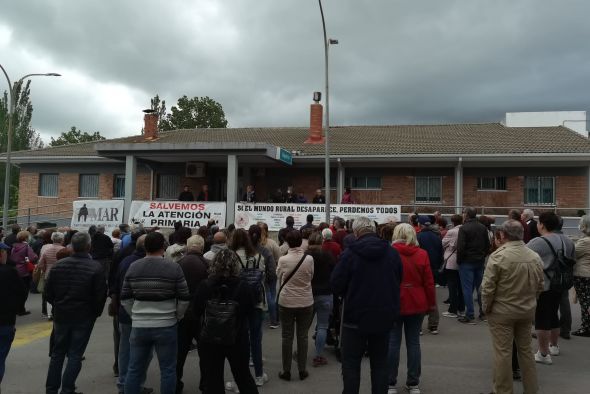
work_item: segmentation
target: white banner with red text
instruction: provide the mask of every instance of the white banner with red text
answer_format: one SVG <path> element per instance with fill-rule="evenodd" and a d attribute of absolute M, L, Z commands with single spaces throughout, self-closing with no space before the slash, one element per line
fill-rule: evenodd
<path fill-rule="evenodd" d="M 235 225 L 239 228 L 248 228 L 249 226 L 258 222 L 265 222 L 268 226 L 270 231 L 277 231 L 284 227 L 287 216 L 292 216 L 295 221 L 295 228 L 298 228 L 306 223 L 306 217 L 310 214 L 314 216 L 313 224 L 317 225 L 325 220 L 325 205 L 321 204 L 259 203 L 236 203 L 235 208 Z M 380 224 L 387 223 L 397 222 L 401 221 L 401 205 L 364 205 L 358 204 L 354 205 L 336 204 L 330 206 L 331 216 L 332 219 L 337 216 L 347 220 L 353 219 L 360 216 L 364 216 Z"/>
<path fill-rule="evenodd" d="M 89 227 L 93 225 L 97 226 L 101 225 L 105 227 L 107 235 L 108 235 L 123 222 L 124 200 L 77 200 L 73 202 L 73 210 L 71 223 L 70 227 L 75 230 L 82 231 L 88 231 Z"/>
<path fill-rule="evenodd" d="M 214 220 L 217 225 L 221 228 L 225 227 L 226 207 L 226 202 L 195 202 L 173 201 L 132 201 L 129 216 L 129 224 L 141 224 L 145 227 L 174 228 L 174 223 L 180 221 L 184 227 L 197 228 L 201 226 L 206 226 L 209 220 Z"/>

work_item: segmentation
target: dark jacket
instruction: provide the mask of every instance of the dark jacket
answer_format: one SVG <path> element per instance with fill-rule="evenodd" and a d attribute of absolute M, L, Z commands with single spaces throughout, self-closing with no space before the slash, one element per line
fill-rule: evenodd
<path fill-rule="evenodd" d="M 211 277 L 200 283 L 193 299 L 193 313 L 197 320 L 201 321 L 204 314 L 207 301 L 219 297 L 219 290 L 224 283 L 228 288 L 228 298 L 239 303 L 238 312 L 239 326 L 238 331 L 237 342 L 241 342 L 248 341 L 248 322 L 247 317 L 250 312 L 254 310 L 255 304 L 254 297 L 248 285 L 237 277 L 226 278 L 220 277 Z"/>
<path fill-rule="evenodd" d="M 458 264 L 462 264 L 463 262 L 474 263 L 479 263 L 483 264 L 486 256 L 490 249 L 490 240 L 487 228 L 476 219 L 467 219 L 463 225 L 459 229 L 457 245 L 457 260 Z"/>
<path fill-rule="evenodd" d="M 25 289 L 21 280 L 15 267 L 4 264 L 0 264 L 0 301 L 0 326 L 15 326 L 17 312 L 21 309 L 28 289 Z"/>
<path fill-rule="evenodd" d="M 105 234 L 101 233 L 96 233 L 92 238 L 91 249 L 90 253 L 94 259 L 98 260 L 107 259 L 113 259 L 113 250 L 114 246 L 112 241 L 110 237 Z"/>
<path fill-rule="evenodd" d="M 337 261 L 329 250 L 318 249 L 310 249 L 307 253 L 313 257 L 314 263 L 314 271 L 312 281 L 312 291 L 314 296 L 325 295 L 331 295 L 332 293 L 330 281 L 331 274 Z"/>
<path fill-rule="evenodd" d="M 120 298 L 125 276 L 132 263 L 145 257 L 145 252 L 141 250 L 136 249 L 134 253 L 124 258 L 118 265 L 118 270 L 115 276 L 115 279 L 113 283 L 109 283 L 110 292 L 115 306 L 115 311 L 118 313 L 119 323 L 132 325 L 132 319 L 123 307 L 121 307 Z"/>
<path fill-rule="evenodd" d="M 14 233 L 10 233 L 10 234 L 6 236 L 3 242 L 7 245 L 11 247 L 13 246 L 13 244 L 17 242 L 17 234 Z"/>
<path fill-rule="evenodd" d="M 442 265 L 444 261 L 444 250 L 442 245 L 442 241 L 439 234 L 434 232 L 430 228 L 426 227 L 421 230 L 417 235 L 418 242 L 421 248 L 427 252 L 429 258 L 431 270 L 434 272 L 438 270 Z"/>
<path fill-rule="evenodd" d="M 180 201 L 194 201 L 194 196 L 192 192 L 188 191 L 182 191 L 179 196 L 178 199 Z"/>
<path fill-rule="evenodd" d="M 117 280 L 116 276 L 118 275 L 119 269 L 120 264 L 125 258 L 134 254 L 136 250 L 136 243 L 132 241 L 132 243 L 119 250 L 114 256 L 111 262 L 108 281 L 109 287 L 109 295 L 120 292 L 120 288 L 117 288 L 119 282 Z M 122 283 L 124 276 L 121 279 L 121 283 Z"/>
<path fill-rule="evenodd" d="M 524 242 L 527 243 L 532 239 L 540 236 L 537 225 L 537 221 L 533 219 L 529 221 L 524 223 L 524 225 L 528 227 L 525 229 L 525 233 Z"/>
<path fill-rule="evenodd" d="M 199 284 L 208 277 L 208 270 L 209 264 L 202 254 L 198 253 L 187 253 L 184 257 L 179 260 L 178 263 L 182 269 L 185 277 L 191 298 L 191 302 L 185 314 L 184 318 L 188 320 L 195 320 L 194 314 L 192 311 L 193 307 L 194 297 Z"/>
<path fill-rule="evenodd" d="M 73 323 L 94 320 L 101 315 L 106 301 L 107 290 L 104 272 L 99 262 L 92 260 L 88 254 L 77 253 L 72 256 L 58 261 L 49 272 L 45 286 L 45 296 L 47 300 L 53 307 L 54 322 L 62 323 Z"/>
<path fill-rule="evenodd" d="M 364 332 L 373 333 L 389 331 L 399 317 L 400 309 L 400 283 L 402 275 L 402 263 L 398 252 L 392 248 L 389 242 L 381 239 L 374 232 L 362 236 L 352 243 L 348 248 L 343 251 L 331 277 L 332 291 L 337 295 L 344 296 L 343 324 L 348 327 L 357 328 Z"/>

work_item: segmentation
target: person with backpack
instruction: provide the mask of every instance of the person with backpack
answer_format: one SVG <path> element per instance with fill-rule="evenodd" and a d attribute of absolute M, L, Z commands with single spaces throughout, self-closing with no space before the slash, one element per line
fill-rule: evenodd
<path fill-rule="evenodd" d="M 266 305 L 265 298 L 264 282 L 266 265 L 272 257 L 264 248 L 260 247 L 260 228 L 256 225 L 251 225 L 250 230 L 256 243 L 255 247 L 247 231 L 243 229 L 236 229 L 233 235 L 229 248 L 236 252 L 241 269 L 240 276 L 247 284 L 250 288 L 255 300 L 255 307 L 248 315 L 248 321 L 252 362 L 253 362 L 255 371 L 255 381 L 257 386 L 261 386 L 268 381 L 268 376 L 263 372 L 262 351 L 262 324 L 264 316 L 264 309 Z"/>
<path fill-rule="evenodd" d="M 575 251 L 575 246 L 571 240 L 555 232 L 559 226 L 559 218 L 554 212 L 544 212 L 539 215 L 538 229 L 541 236 L 530 240 L 527 246 L 541 257 L 545 276 L 544 290 L 539 296 L 535 313 L 535 328 L 537 332 L 538 350 L 535 356 L 535 362 L 547 365 L 552 365 L 552 356 L 560 356 L 558 341 L 560 330 L 560 324 L 558 313 L 562 293 L 573 286 L 573 270 Z"/>
<path fill-rule="evenodd" d="M 248 317 L 254 309 L 256 303 L 250 287 L 246 281 L 240 277 L 241 267 L 240 259 L 234 251 L 227 249 L 222 249 L 215 256 L 209 268 L 209 278 L 200 283 L 196 291 L 193 303 L 193 310 L 197 319 L 203 322 L 200 333 L 198 343 L 203 390 L 205 394 L 224 393 L 224 365 L 227 358 L 239 391 L 243 394 L 257 394 L 258 390 L 249 368 L 249 358 L 250 350 L 248 330 Z"/>
<path fill-rule="evenodd" d="M 312 256 L 306 254 L 301 247 L 302 239 L 300 231 L 294 230 L 286 233 L 285 240 L 289 247 L 287 254 L 279 259 L 277 267 L 277 275 L 280 285 L 278 296 L 279 314 L 282 330 L 282 370 L 279 374 L 279 378 L 286 381 L 290 381 L 293 350 L 293 341 L 296 331 L 297 339 L 297 362 L 300 380 L 306 379 L 309 375 L 306 367 L 308 347 L 308 333 L 313 317 L 313 311 L 314 301 L 312 289 L 312 280 L 314 273 L 314 261 Z"/>
<path fill-rule="evenodd" d="M 38 259 L 38 257 L 29 245 L 28 241 L 31 235 L 28 231 L 20 231 L 17 235 L 17 241 L 12 246 L 8 264 L 16 267 L 18 273 L 23 285 L 27 290 L 24 301 L 18 315 L 21 316 L 30 314 L 30 311 L 26 310 L 26 303 L 31 285 L 32 279 L 32 273 L 34 268 L 34 264 Z"/>

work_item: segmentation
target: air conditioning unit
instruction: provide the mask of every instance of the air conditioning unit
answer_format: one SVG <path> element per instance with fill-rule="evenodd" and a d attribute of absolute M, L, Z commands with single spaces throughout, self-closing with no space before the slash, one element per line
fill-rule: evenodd
<path fill-rule="evenodd" d="M 189 178 L 202 178 L 206 176 L 206 163 L 200 162 L 187 162 L 186 165 L 186 177 Z"/>

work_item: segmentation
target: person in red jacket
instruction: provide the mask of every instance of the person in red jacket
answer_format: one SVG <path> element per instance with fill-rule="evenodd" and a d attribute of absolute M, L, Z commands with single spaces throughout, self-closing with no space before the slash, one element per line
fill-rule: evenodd
<path fill-rule="evenodd" d="M 333 256 L 335 261 L 337 262 L 342 251 L 341 246 L 336 242 L 332 240 L 333 234 L 330 229 L 324 229 L 321 233 L 323 238 L 322 249 L 331 252 Z"/>
<path fill-rule="evenodd" d="M 436 299 L 434 283 L 427 252 L 419 247 L 415 231 L 409 223 L 402 223 L 395 227 L 393 237 L 393 246 L 400 254 L 403 266 L 403 275 L 400 287 L 400 320 L 391 332 L 388 355 L 390 364 L 393 368 L 390 372 L 388 394 L 397 394 L 399 389 L 396 389 L 402 333 L 402 328 L 405 334 L 407 353 L 407 373 L 406 388 L 410 394 L 420 394 L 419 384 L 421 367 L 420 332 L 424 315 L 428 312 L 436 308 Z"/>

